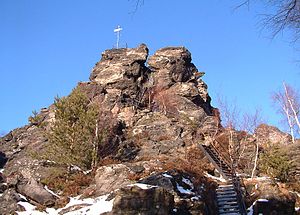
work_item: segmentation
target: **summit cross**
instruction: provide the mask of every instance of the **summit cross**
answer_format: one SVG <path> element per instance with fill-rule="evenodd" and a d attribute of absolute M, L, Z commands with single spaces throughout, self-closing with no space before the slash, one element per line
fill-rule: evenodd
<path fill-rule="evenodd" d="M 119 47 L 120 33 L 123 29 L 119 26 L 121 25 L 118 25 L 116 29 L 114 29 L 114 31 L 117 35 L 117 40 L 116 47 L 118 50 Z"/>

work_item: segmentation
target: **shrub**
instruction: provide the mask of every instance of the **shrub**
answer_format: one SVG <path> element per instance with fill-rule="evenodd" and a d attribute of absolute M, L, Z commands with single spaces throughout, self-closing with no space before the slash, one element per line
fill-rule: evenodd
<path fill-rule="evenodd" d="M 290 174 L 293 170 L 294 166 L 293 163 L 283 148 L 278 145 L 274 145 L 261 154 L 259 162 L 259 165 L 260 171 L 282 182 L 286 182 L 291 180 Z"/>

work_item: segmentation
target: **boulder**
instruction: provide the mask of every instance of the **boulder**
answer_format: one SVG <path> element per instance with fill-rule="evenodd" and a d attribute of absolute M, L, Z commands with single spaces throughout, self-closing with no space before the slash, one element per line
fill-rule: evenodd
<path fill-rule="evenodd" d="M 116 191 L 113 204 L 113 208 L 111 214 L 117 215 L 119 214 L 134 215 L 138 214 L 143 215 L 162 215 L 171 214 L 173 209 L 174 204 L 174 200 L 173 195 L 163 188 L 159 187 L 148 187 L 146 186 L 141 188 L 140 186 L 128 186 L 120 189 Z"/>
<path fill-rule="evenodd" d="M 295 210 L 296 195 L 290 192 L 282 186 L 282 184 L 274 182 L 270 179 L 258 180 L 249 180 L 245 183 L 252 196 L 252 202 L 255 202 L 254 207 L 254 214 L 260 214 L 258 213 L 269 214 L 283 214 L 290 215 L 294 214 Z M 253 189 L 249 190 L 249 187 Z"/>
<path fill-rule="evenodd" d="M 36 202 L 40 204 L 48 207 L 50 206 L 54 206 L 56 198 L 55 196 L 50 193 L 46 190 L 45 190 L 43 186 L 34 180 L 32 179 L 28 180 L 24 180 L 20 181 L 17 185 L 17 191 L 23 195 Z"/>
<path fill-rule="evenodd" d="M 122 164 L 111 164 L 113 165 L 103 166 L 97 169 L 95 177 L 96 188 L 97 190 L 97 194 L 102 195 L 110 192 L 119 188 L 127 185 L 131 183 L 132 182 L 128 179 L 129 173 L 130 175 L 130 170 L 126 165 Z"/>

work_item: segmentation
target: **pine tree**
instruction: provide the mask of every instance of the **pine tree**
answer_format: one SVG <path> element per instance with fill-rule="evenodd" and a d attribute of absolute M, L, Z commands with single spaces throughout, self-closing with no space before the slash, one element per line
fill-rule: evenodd
<path fill-rule="evenodd" d="M 99 107 L 96 105 L 91 103 L 87 95 L 78 88 L 75 88 L 68 97 L 59 98 L 55 98 L 55 120 L 48 134 L 51 143 L 47 153 L 51 158 L 53 160 L 59 163 L 70 165 L 76 165 L 83 169 L 89 169 L 97 164 L 98 157 L 97 153 L 99 145 L 101 142 L 101 136 L 98 135 L 99 111 Z"/>

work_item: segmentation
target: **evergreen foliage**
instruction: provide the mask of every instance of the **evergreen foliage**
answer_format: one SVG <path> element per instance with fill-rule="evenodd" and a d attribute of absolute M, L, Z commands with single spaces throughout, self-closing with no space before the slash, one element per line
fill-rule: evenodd
<path fill-rule="evenodd" d="M 87 95 L 78 88 L 75 88 L 68 97 L 59 98 L 55 98 L 55 120 L 48 134 L 49 140 L 51 144 L 48 150 L 47 154 L 55 161 L 62 164 L 72 165 L 76 165 L 84 169 L 89 169 L 97 164 L 98 157 L 97 153 L 99 144 L 101 144 L 101 136 L 98 135 L 99 107 L 96 105 L 91 103 Z"/>
<path fill-rule="evenodd" d="M 31 112 L 33 113 L 32 114 L 28 119 L 28 120 L 30 124 L 30 125 L 34 125 L 40 128 L 44 128 L 42 127 L 46 126 L 47 123 L 43 121 L 43 117 L 35 110 Z"/>
<path fill-rule="evenodd" d="M 283 147 L 278 145 L 274 145 L 261 154 L 260 160 L 259 164 L 261 172 L 262 172 L 268 175 L 281 181 L 282 182 L 286 182 L 291 180 L 291 176 L 290 174 L 293 170 L 294 166 L 292 161 L 288 156 Z"/>

